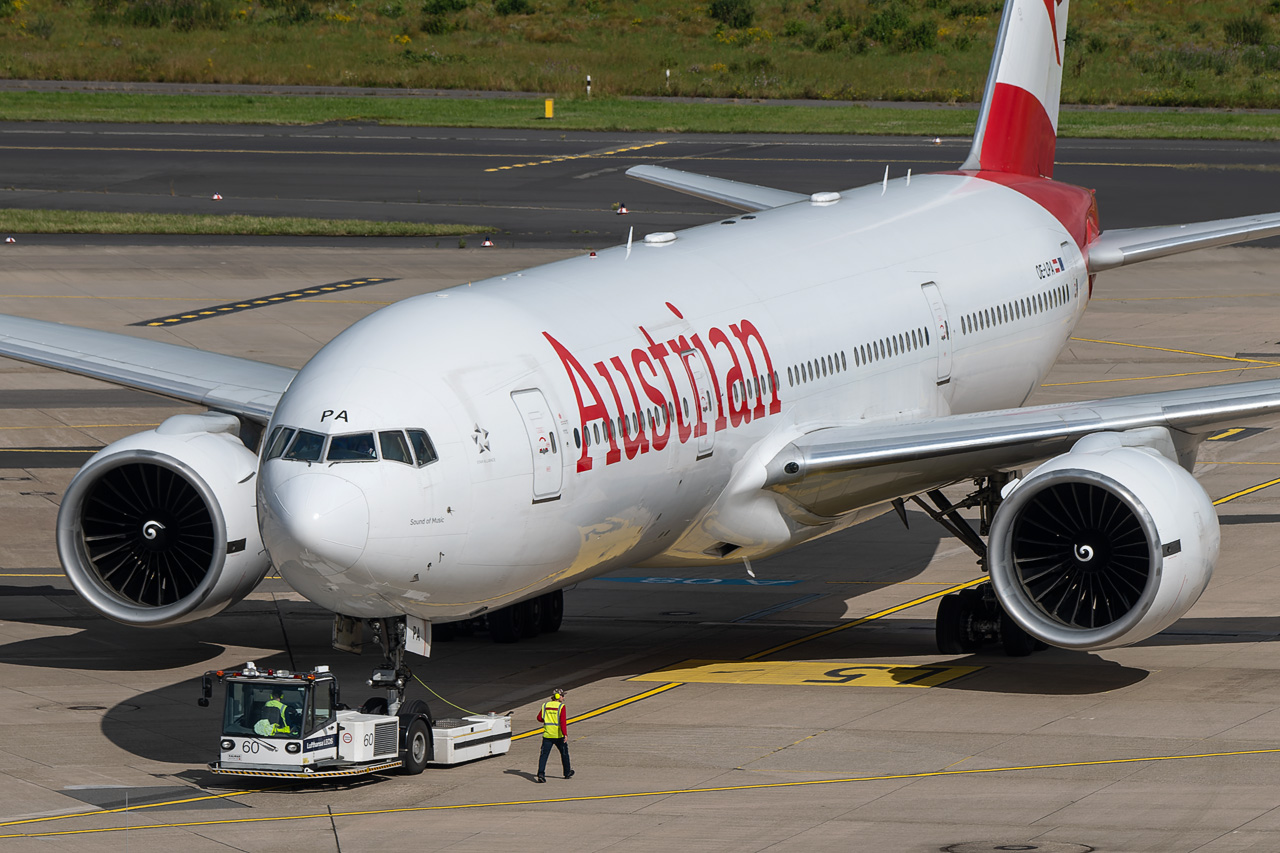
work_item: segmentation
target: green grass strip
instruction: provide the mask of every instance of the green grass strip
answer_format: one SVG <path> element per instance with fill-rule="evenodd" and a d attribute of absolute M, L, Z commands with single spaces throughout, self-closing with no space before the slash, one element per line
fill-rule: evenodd
<path fill-rule="evenodd" d="M 11 121 L 307 125 L 339 121 L 408 126 L 524 128 L 601 131 L 843 134 L 969 137 L 976 123 L 977 109 L 783 105 L 758 102 L 730 104 L 636 100 L 617 98 L 568 98 L 555 100 L 555 118 L 545 119 L 542 99 L 454 99 L 434 97 L 315 97 L 244 95 L 165 95 L 124 93 L 0 92 L 0 120 Z M 1066 110 L 1061 113 L 1061 137 L 1111 138 L 1280 140 L 1280 114 L 1230 111 L 1124 110 Z"/>
<path fill-rule="evenodd" d="M 233 215 L 192 215 L 94 212 L 59 210 L 0 209 L 0 233 L 83 234 L 221 235 L 286 236 L 391 236 L 432 237 L 495 233 L 497 229 L 484 226 L 396 221 L 381 221 Z"/>

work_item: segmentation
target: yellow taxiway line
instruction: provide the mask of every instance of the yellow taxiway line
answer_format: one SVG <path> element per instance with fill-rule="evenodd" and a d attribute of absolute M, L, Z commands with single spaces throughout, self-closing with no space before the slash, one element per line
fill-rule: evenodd
<path fill-rule="evenodd" d="M 611 801 L 651 797 L 666 797 L 757 790 L 774 790 L 818 786 L 1024 772 L 1042 770 L 1194 760 L 1280 753 L 1280 748 L 1176 755 L 1167 755 L 966 769 L 946 769 L 908 773 L 736 785 L 611 793 L 553 798 L 362 810 L 238 818 L 113 827 L 10 834 L 0 835 L 0 839 L 66 836 L 164 829 L 239 825 L 395 814 L 402 814 L 600 801 Z"/>

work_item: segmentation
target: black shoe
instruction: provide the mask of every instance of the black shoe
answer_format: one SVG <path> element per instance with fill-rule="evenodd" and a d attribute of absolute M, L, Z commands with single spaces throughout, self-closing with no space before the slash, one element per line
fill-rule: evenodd
<path fill-rule="evenodd" d="M 545 777 L 541 775 L 540 775 L 535 778 L 535 782 L 538 783 L 545 783 L 546 781 Z"/>
<path fill-rule="evenodd" d="M 565 779 L 569 779 L 573 777 L 575 775 L 575 771 L 571 770 L 569 770 L 564 776 Z"/>

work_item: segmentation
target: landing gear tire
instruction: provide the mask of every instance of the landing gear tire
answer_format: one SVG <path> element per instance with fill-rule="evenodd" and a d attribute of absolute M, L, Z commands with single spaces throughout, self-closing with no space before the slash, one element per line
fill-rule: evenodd
<path fill-rule="evenodd" d="M 431 638 L 433 642 L 449 642 L 454 640 L 457 636 L 456 623 L 432 623 L 432 636 Z"/>
<path fill-rule="evenodd" d="M 543 598 L 539 596 L 513 606 L 524 609 L 521 639 L 531 639 L 537 636 L 541 631 L 542 614 L 544 607 Z"/>
<path fill-rule="evenodd" d="M 976 604 L 981 603 L 979 598 L 976 602 L 974 596 L 966 595 L 969 589 L 962 592 L 946 595 L 940 600 L 935 623 L 936 642 L 940 653 L 947 654 L 964 654 L 976 651 L 981 641 L 974 638 L 971 631 L 971 626 L 977 612 Z"/>
<path fill-rule="evenodd" d="M 542 596 L 541 629 L 542 633 L 555 633 L 561 628 L 564 608 L 563 590 L 557 590 Z"/>
<path fill-rule="evenodd" d="M 387 715 L 389 706 L 388 699 L 384 696 L 377 696 L 368 698 L 359 708 L 360 713 L 378 715 Z"/>
<path fill-rule="evenodd" d="M 425 722 L 420 719 L 416 719 L 411 723 L 406 736 L 406 744 L 405 753 L 403 758 L 402 771 L 404 775 L 420 775 L 425 768 L 430 757 L 431 746 L 430 741 L 431 734 Z"/>
<path fill-rule="evenodd" d="M 1007 655 L 1013 657 L 1019 657 L 1028 656 L 1036 650 L 1037 640 L 1029 634 L 1006 613 L 1001 613 L 1000 634 L 1003 647 Z"/>
<path fill-rule="evenodd" d="M 520 604 L 499 609 L 487 615 L 487 621 L 490 634 L 494 642 L 507 644 L 517 642 L 524 633 L 525 610 Z"/>

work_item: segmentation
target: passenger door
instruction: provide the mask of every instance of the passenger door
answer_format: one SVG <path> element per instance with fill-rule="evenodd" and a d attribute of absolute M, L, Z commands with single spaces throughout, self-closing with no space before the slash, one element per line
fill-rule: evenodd
<path fill-rule="evenodd" d="M 532 497 L 534 503 L 556 500 L 560 497 L 563 470 L 556 434 L 556 424 L 542 392 L 538 389 L 528 389 L 511 393 L 512 399 L 521 415 L 529 440 L 533 466 Z"/>

